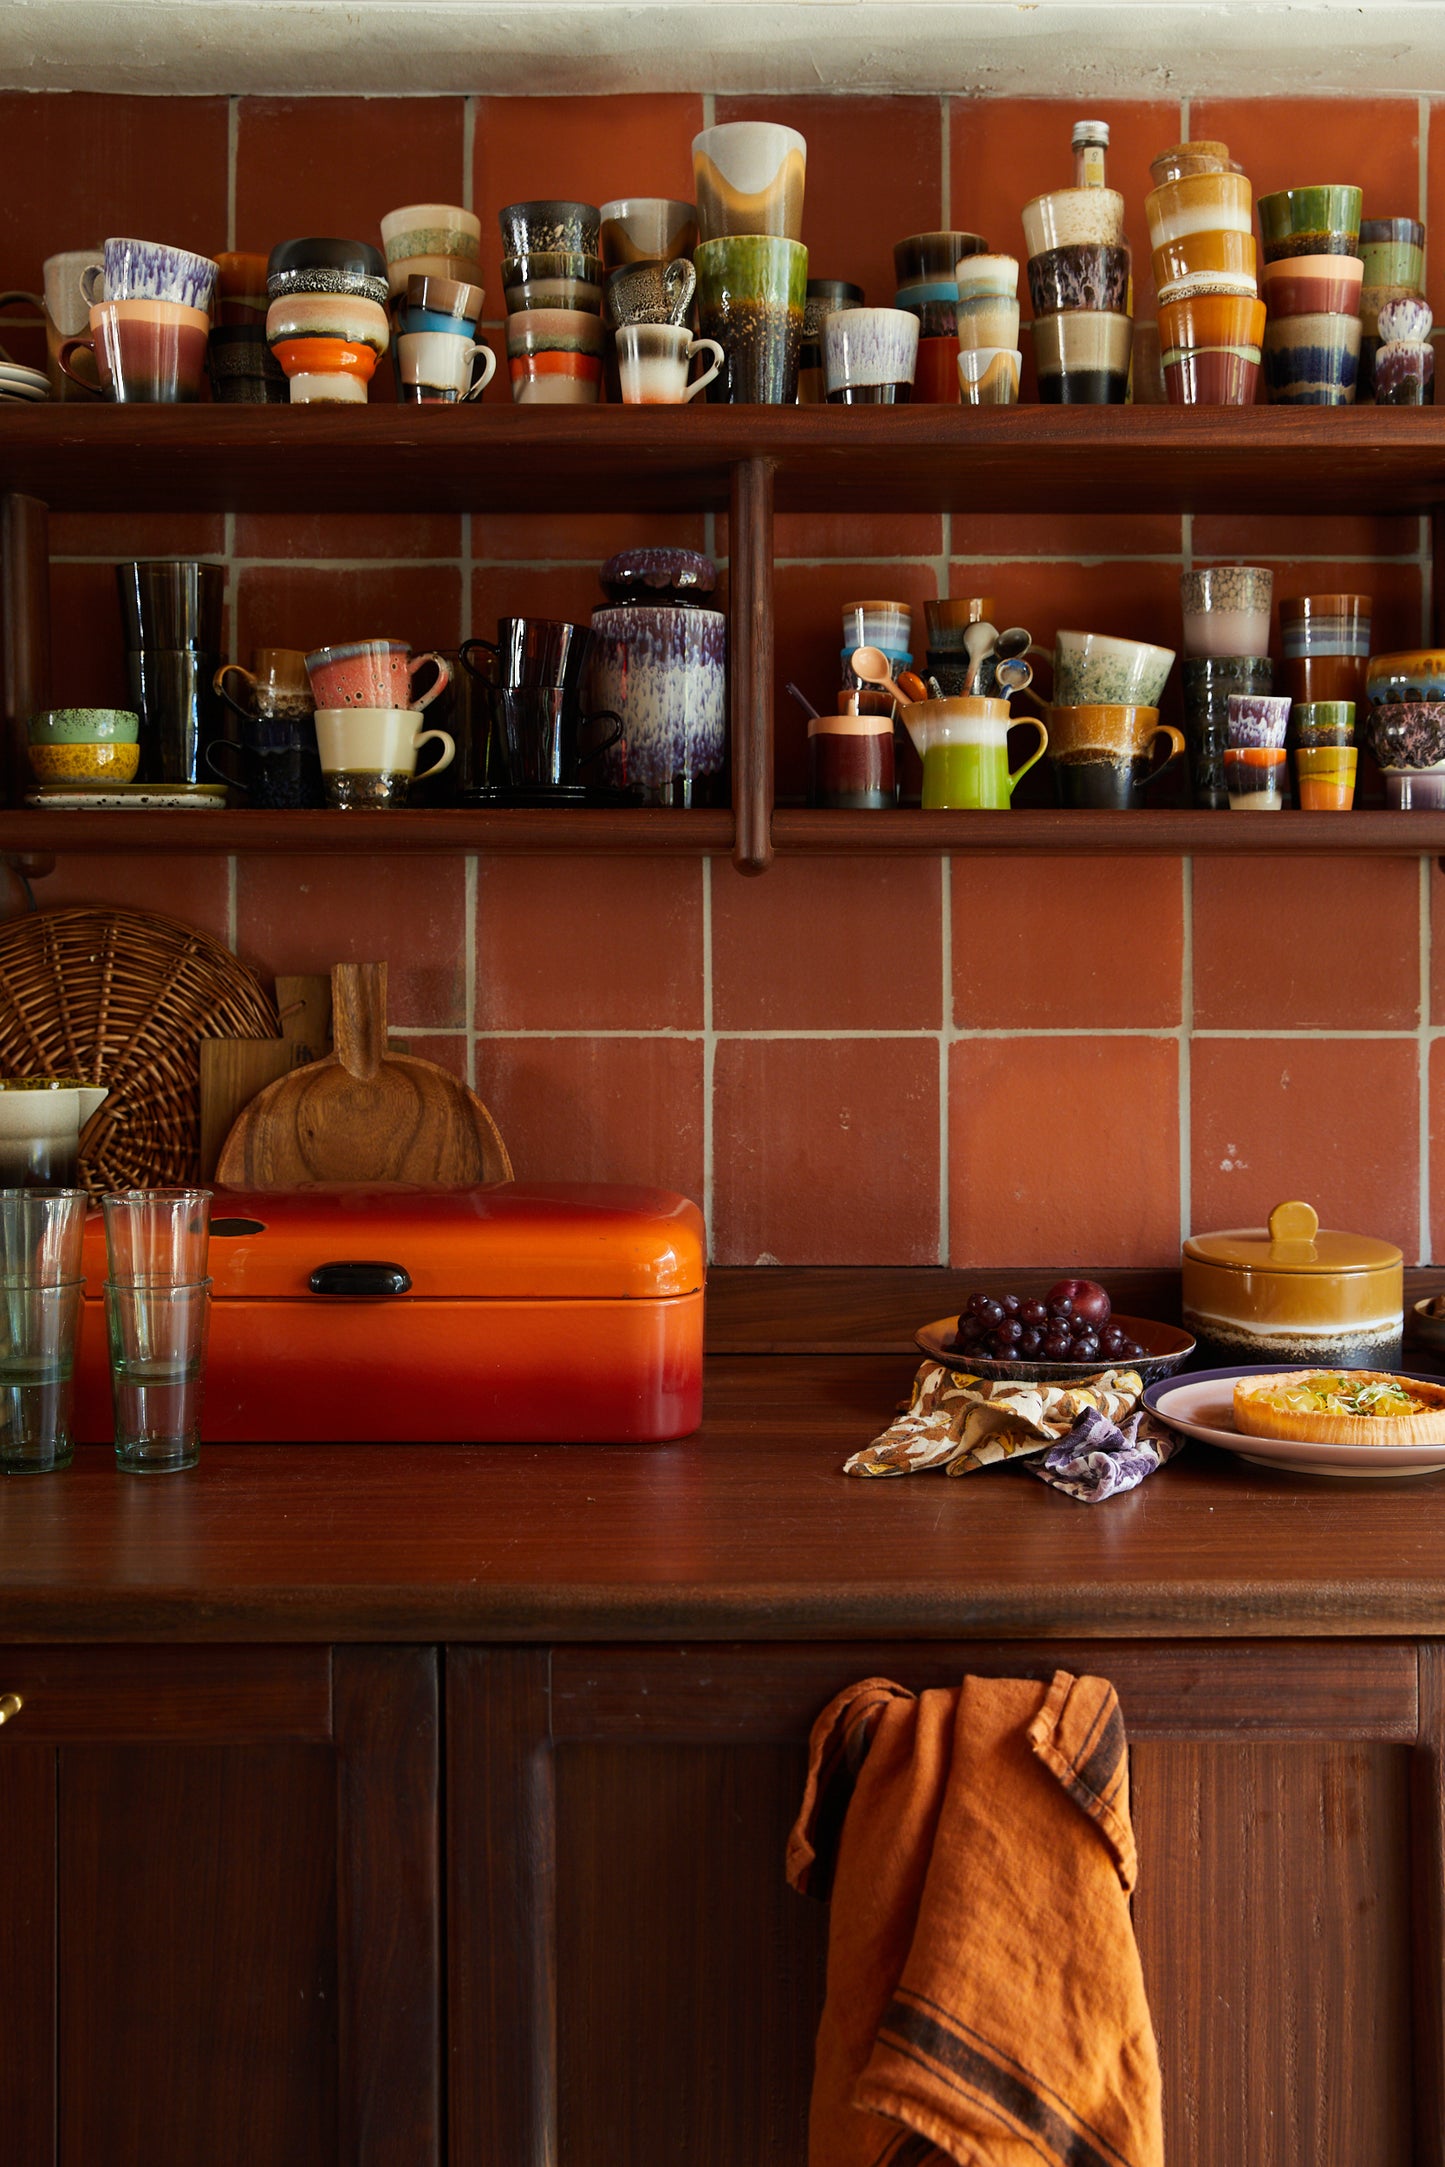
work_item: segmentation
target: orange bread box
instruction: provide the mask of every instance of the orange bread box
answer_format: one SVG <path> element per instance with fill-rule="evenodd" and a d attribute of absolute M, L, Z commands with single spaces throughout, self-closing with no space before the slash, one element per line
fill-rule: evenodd
<path fill-rule="evenodd" d="M 700 1422 L 705 1264 L 704 1225 L 696 1204 L 670 1192 L 621 1186 L 513 1183 L 455 1190 L 390 1187 L 315 1189 L 283 1194 L 214 1193 L 209 1260 L 213 1297 L 203 1408 L 206 1441 L 658 1442 L 688 1436 Z M 99 1215 L 86 1226 L 86 1288 L 75 1414 L 79 1442 L 107 1442 L 113 1437 L 103 1302 L 106 1248 Z"/>

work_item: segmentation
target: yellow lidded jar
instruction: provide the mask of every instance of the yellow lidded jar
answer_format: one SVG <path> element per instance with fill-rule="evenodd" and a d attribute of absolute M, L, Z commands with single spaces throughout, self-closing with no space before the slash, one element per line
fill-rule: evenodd
<path fill-rule="evenodd" d="M 1286 1201 L 1271 1211 L 1268 1227 L 1190 1236 L 1182 1247 L 1183 1323 L 1201 1344 L 1201 1352 L 1220 1363 L 1305 1362 L 1337 1367 L 1392 1367 L 1401 1361 L 1403 1324 L 1403 1257 L 1395 1245 L 1370 1237 L 1320 1229 L 1317 1214 L 1307 1202 Z"/>

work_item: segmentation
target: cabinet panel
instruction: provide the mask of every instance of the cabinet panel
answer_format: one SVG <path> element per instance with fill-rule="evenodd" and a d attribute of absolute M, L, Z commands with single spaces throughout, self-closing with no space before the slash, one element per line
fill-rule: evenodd
<path fill-rule="evenodd" d="M 54 2054 L 55 1947 L 55 1766 L 52 1752 L 11 1742 L 0 1746 L 0 1958 L 0 2124 L 7 2167 L 47 2167 L 54 2156 L 56 2109 Z"/>
<path fill-rule="evenodd" d="M 1349 2161 L 1352 2167 L 1398 2167 L 1412 2157 L 1408 1754 L 1354 1743 L 1308 1746 L 1229 1746 L 1147 1742 L 1131 1752 L 1131 1782 L 1141 1861 L 1135 1920 L 1165 2075 L 1166 2157 L 1184 2167 L 1291 2167 Z"/>

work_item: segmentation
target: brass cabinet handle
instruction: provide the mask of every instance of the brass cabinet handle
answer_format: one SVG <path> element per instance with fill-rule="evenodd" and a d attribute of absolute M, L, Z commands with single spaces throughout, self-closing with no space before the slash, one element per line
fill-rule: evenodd
<path fill-rule="evenodd" d="M 17 1716 L 21 1712 L 23 1705 L 22 1696 L 13 1692 L 0 1694 L 0 1726 Z"/>

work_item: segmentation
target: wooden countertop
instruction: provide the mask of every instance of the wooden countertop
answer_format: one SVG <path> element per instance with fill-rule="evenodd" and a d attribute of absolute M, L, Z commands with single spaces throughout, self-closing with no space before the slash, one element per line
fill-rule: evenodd
<path fill-rule="evenodd" d="M 1015 1470 L 862 1482 L 840 1474 L 843 1457 L 876 1433 L 907 1386 L 916 1358 L 900 1351 L 859 1354 L 718 1354 L 709 1359 L 706 1425 L 694 1439 L 665 1447 L 209 1446 L 193 1474 L 152 1479 L 119 1476 L 105 1450 L 85 1449 L 61 1476 L 0 1481 L 0 1641 L 825 1640 L 842 1638 L 1348 1636 L 1445 1634 L 1445 1476 L 1385 1483 L 1286 1477 L 1195 1444 L 1132 1495 L 1086 1507 Z"/>

